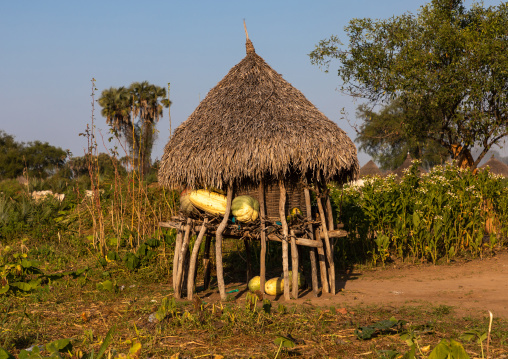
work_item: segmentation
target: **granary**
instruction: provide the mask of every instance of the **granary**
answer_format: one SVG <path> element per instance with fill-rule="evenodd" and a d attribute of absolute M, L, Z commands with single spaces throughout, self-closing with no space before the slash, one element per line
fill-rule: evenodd
<path fill-rule="evenodd" d="M 489 168 L 490 172 L 494 174 L 503 176 L 504 177 L 508 177 L 508 165 L 507 165 L 494 157 L 494 155 L 492 155 L 492 156 L 485 164 L 480 167 L 480 169 L 485 169 Z"/>
<path fill-rule="evenodd" d="M 298 271 L 298 245 L 309 248 L 312 271 L 312 286 L 315 296 L 318 292 L 318 265 L 323 292 L 335 292 L 335 271 L 331 238 L 342 236 L 346 233 L 335 225 L 326 183 L 333 181 L 341 183 L 358 178 L 359 167 L 356 148 L 347 134 L 322 113 L 298 90 L 286 81 L 256 53 L 246 31 L 246 56 L 211 90 L 185 122 L 179 126 L 165 147 L 158 175 L 160 184 L 170 188 L 214 188 L 223 190 L 228 200 L 224 216 L 209 215 L 205 212 L 175 216 L 160 225 L 178 229 L 173 270 L 173 285 L 176 297 L 182 296 L 185 267 L 187 269 L 187 299 L 193 296 L 196 261 L 201 243 L 205 241 L 205 259 L 209 253 L 211 235 L 215 236 L 216 272 L 221 299 L 226 300 L 222 260 L 222 238 L 235 238 L 261 241 L 260 265 L 261 291 L 264 292 L 266 240 L 282 242 L 282 263 L 284 274 L 284 299 L 290 299 L 288 249 L 291 245 L 292 272 Z M 260 201 L 259 217 L 255 222 L 238 225 L 230 216 L 232 199 L 239 194 L 248 194 Z M 197 236 L 188 265 L 184 264 L 188 249 L 189 238 L 193 232 Z M 292 278 L 292 297 L 298 297 L 297 275 Z M 293 207 L 298 207 L 300 215 L 288 221 L 287 216 Z M 311 204 L 312 194 L 316 202 L 315 208 Z M 207 268 L 205 268 L 205 287 L 207 284 Z"/>
<path fill-rule="evenodd" d="M 382 172 L 373 160 L 369 160 L 364 166 L 360 168 L 360 178 L 363 178 L 369 176 L 382 176 Z"/>
<path fill-rule="evenodd" d="M 401 166 L 391 172 L 391 174 L 392 174 L 396 175 L 400 180 L 404 175 L 404 170 L 405 170 L 411 167 L 412 165 L 413 160 L 411 156 L 408 151 L 408 153 L 405 160 L 404 161 Z M 427 172 L 422 166 L 418 167 L 418 168 L 420 175 Z"/>

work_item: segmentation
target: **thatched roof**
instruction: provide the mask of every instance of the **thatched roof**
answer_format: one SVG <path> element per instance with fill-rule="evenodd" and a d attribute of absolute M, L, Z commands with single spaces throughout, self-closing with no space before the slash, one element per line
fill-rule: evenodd
<path fill-rule="evenodd" d="M 366 176 L 377 176 L 375 175 L 381 176 L 382 172 L 372 159 L 370 161 L 366 163 L 363 167 L 360 168 L 360 178 L 362 178 Z"/>
<path fill-rule="evenodd" d="M 357 178 L 359 168 L 356 147 L 346 133 L 322 113 L 296 89 L 271 68 L 255 51 L 251 41 L 247 39 L 247 55 L 211 90 L 185 122 L 179 126 L 166 146 L 160 163 L 159 182 L 163 185 L 171 187 L 181 185 L 193 187 L 206 186 L 224 188 L 229 184 L 236 186 L 259 183 L 261 177 L 269 180 L 286 179 L 309 180 L 318 179 L 344 181 Z"/>
<path fill-rule="evenodd" d="M 504 176 L 504 177 L 508 177 L 508 165 L 507 165 L 494 157 L 494 154 L 485 164 L 480 167 L 481 169 L 485 169 L 489 167 L 491 173 Z"/>
<path fill-rule="evenodd" d="M 401 166 L 391 172 L 391 173 L 396 175 L 400 178 L 404 176 L 404 170 L 405 170 L 411 167 L 412 165 L 413 160 L 409 153 L 408 153 L 406 158 Z M 421 167 L 418 167 L 420 174 L 428 172 L 423 168 Z"/>

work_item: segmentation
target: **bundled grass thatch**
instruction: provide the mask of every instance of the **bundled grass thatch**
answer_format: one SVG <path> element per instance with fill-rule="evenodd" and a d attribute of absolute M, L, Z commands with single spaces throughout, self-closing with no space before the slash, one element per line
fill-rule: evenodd
<path fill-rule="evenodd" d="M 163 185 L 172 187 L 180 185 L 195 187 L 210 187 L 224 188 L 230 184 L 236 187 L 258 183 L 263 177 L 272 180 L 294 178 L 306 182 L 315 180 L 322 181 L 332 180 L 342 182 L 357 178 L 359 170 L 356 147 L 344 131 L 322 113 L 296 89 L 286 81 L 259 56 L 255 52 L 251 42 L 247 39 L 247 56 L 239 63 L 213 88 L 186 121 L 179 126 L 165 148 L 159 171 L 159 182 Z"/>
<path fill-rule="evenodd" d="M 508 165 L 507 165 L 499 160 L 492 156 L 485 164 L 480 167 L 480 169 L 485 169 L 489 167 L 491 173 L 499 175 L 506 177 L 508 177 Z"/>
<path fill-rule="evenodd" d="M 383 174 L 382 172 L 372 159 L 370 161 L 365 164 L 361 169 L 360 167 L 360 178 L 362 178 L 368 176 L 382 176 Z"/>

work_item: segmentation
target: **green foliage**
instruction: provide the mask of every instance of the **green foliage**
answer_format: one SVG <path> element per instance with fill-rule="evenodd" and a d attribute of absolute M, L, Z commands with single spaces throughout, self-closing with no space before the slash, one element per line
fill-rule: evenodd
<path fill-rule="evenodd" d="M 357 328 L 354 333 L 358 339 L 364 340 L 371 339 L 379 335 L 391 334 L 400 332 L 402 328 L 406 323 L 405 321 L 401 320 L 397 320 L 393 317 L 387 320 L 382 320 L 375 323 L 371 325 Z"/>
<path fill-rule="evenodd" d="M 356 140 L 360 143 L 359 149 L 370 155 L 384 169 L 394 169 L 399 167 L 404 161 L 409 152 L 412 158 L 420 159 L 425 168 L 432 168 L 434 165 L 441 164 L 449 155 L 445 149 L 435 140 L 426 138 L 425 133 L 420 132 L 414 133 L 407 132 L 404 123 L 411 119 L 414 114 L 415 110 L 402 105 L 400 100 L 394 100 L 377 113 L 365 104 L 360 105 L 357 110 L 357 117 L 362 120 Z"/>
<path fill-rule="evenodd" d="M 0 253 L 0 295 L 22 292 L 27 293 L 41 287 L 41 282 L 49 280 L 56 280 L 67 276 L 71 276 L 75 278 L 83 274 L 89 268 L 55 274 L 44 274 L 39 268 L 40 263 L 34 259 L 29 259 L 27 253 L 13 253 L 10 246 L 5 246 Z"/>
<path fill-rule="evenodd" d="M 99 174 L 101 177 L 110 179 L 115 177 L 115 175 L 123 177 L 127 175 L 127 172 L 120 160 L 105 153 L 99 153 L 96 158 L 89 154 L 79 157 L 73 157 L 69 159 L 64 168 L 68 170 L 64 176 L 68 178 L 77 178 L 81 176 L 89 176 L 89 168 L 88 166 L 91 160 L 97 160 Z"/>
<path fill-rule="evenodd" d="M 158 308 L 155 314 L 155 317 L 159 322 L 165 319 L 166 317 L 170 316 L 174 317 L 177 313 L 177 308 L 175 300 L 173 297 L 170 300 L 168 297 L 164 297 L 161 304 Z"/>
<path fill-rule="evenodd" d="M 338 74 L 343 83 L 341 89 L 353 96 L 366 99 L 370 104 L 388 104 L 395 99 L 403 106 L 404 120 L 399 122 L 407 139 L 420 138 L 433 139 L 451 154 L 455 145 L 462 148 L 455 156 L 470 154 L 470 149 L 476 146 L 483 150 L 475 161 L 475 167 L 490 148 L 507 134 L 508 97 L 506 91 L 508 59 L 505 55 L 508 30 L 508 3 L 501 3 L 497 6 L 483 7 L 482 3 L 474 3 L 469 10 L 463 6 L 464 0 L 433 0 L 421 7 L 416 15 L 409 13 L 383 20 L 377 20 L 368 18 L 351 20 L 345 29 L 349 42 L 345 49 L 336 36 L 321 41 L 310 55 L 312 63 L 328 68 L 332 60 L 337 59 L 340 63 Z"/>
<path fill-rule="evenodd" d="M 67 154 L 63 149 L 53 146 L 46 142 L 37 141 L 26 143 L 19 143 L 15 141 L 13 136 L 7 134 L 0 129 L 0 179 L 13 178 L 23 175 L 25 169 L 27 170 L 26 175 L 33 177 L 45 178 L 54 173 L 56 170 L 64 165 Z"/>
<path fill-rule="evenodd" d="M 124 87 L 116 88 L 112 87 L 103 91 L 98 101 L 99 104 L 102 108 L 101 114 L 110 126 L 112 131 L 115 135 L 123 137 L 129 146 L 130 153 L 136 161 L 135 165 L 140 167 L 145 176 L 150 171 L 150 160 L 152 148 L 156 137 L 155 125 L 162 116 L 164 106 L 168 108 L 171 103 L 166 97 L 166 92 L 165 88 L 150 84 L 146 81 L 132 83 L 129 88 Z"/>
<path fill-rule="evenodd" d="M 459 342 L 453 340 L 449 340 L 443 339 L 434 349 L 429 356 L 428 359 L 468 359 L 470 358 L 463 347 Z"/>
<path fill-rule="evenodd" d="M 419 177 L 418 170 L 419 162 L 415 161 L 400 182 L 393 175 L 384 178 L 376 177 L 367 179 L 363 187 L 346 186 L 343 191 L 335 187 L 331 187 L 331 196 L 337 207 L 341 209 L 340 220 L 344 224 L 351 235 L 336 245 L 339 254 L 351 260 L 371 259 L 374 263 L 379 261 L 384 263 L 391 253 L 403 259 L 418 260 L 427 260 L 435 263 L 442 258 L 449 260 L 454 259 L 458 254 L 482 255 L 486 248 L 484 241 L 486 220 L 492 220 L 496 223 L 504 223 L 508 218 L 508 188 L 503 179 L 486 171 L 480 171 L 476 176 L 467 170 L 461 170 L 452 165 L 434 167 L 432 171 Z M 497 225 L 497 231 L 489 236 L 489 249 L 494 248 L 490 243 L 504 244 L 507 228 Z"/>

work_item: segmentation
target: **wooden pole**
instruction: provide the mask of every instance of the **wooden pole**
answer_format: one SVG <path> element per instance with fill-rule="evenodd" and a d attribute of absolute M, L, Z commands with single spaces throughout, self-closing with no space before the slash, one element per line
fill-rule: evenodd
<path fill-rule="evenodd" d="M 217 279 L 221 300 L 224 301 L 227 299 L 225 288 L 223 273 L 222 254 L 222 239 L 223 233 L 227 225 L 230 213 L 233 194 L 233 189 L 231 183 L 227 190 L 227 203 L 226 207 L 225 214 L 222 221 L 217 229 L 216 234 L 216 265 Z"/>
<path fill-rule="evenodd" d="M 279 210 L 280 220 L 282 225 L 283 235 L 284 237 L 282 243 L 283 268 L 284 286 L 284 296 L 285 300 L 290 300 L 289 279 L 289 273 L 288 246 L 288 240 L 289 234 L 288 227 L 286 219 L 285 211 L 286 195 L 286 190 L 285 185 L 283 180 L 280 180 L 279 183 L 280 191 Z"/>
<path fill-rule="evenodd" d="M 316 183 L 316 189 L 319 190 L 317 203 L 321 221 L 321 230 L 324 235 L 324 239 L 326 250 L 327 259 L 329 264 L 329 272 L 330 292 L 335 295 L 335 271 L 333 254 L 331 250 L 330 240 L 328 236 L 327 223 L 322 203 L 322 197 L 321 199 L 320 194 L 319 188 Z"/>
<path fill-rule="evenodd" d="M 203 259 L 204 277 L 203 282 L 204 280 L 204 289 L 209 289 L 210 283 L 210 271 L 211 273 L 210 256 L 211 236 L 207 235 L 209 236 L 205 236 L 205 245 Z"/>
<path fill-rule="evenodd" d="M 249 282 L 251 277 L 252 277 L 252 271 L 250 257 L 251 253 L 249 239 L 244 239 L 244 243 L 246 254 L 247 267 L 246 270 L 246 280 L 247 284 Z"/>
<path fill-rule="evenodd" d="M 317 297 L 318 295 L 318 280 L 317 273 L 316 252 L 316 248 L 309 248 L 309 253 L 311 265 L 311 274 L 312 288 L 314 296 Z M 306 188 L 304 191 L 306 205 L 307 219 L 308 221 L 312 221 L 312 211 L 310 194 L 308 189 Z M 308 226 L 309 232 L 310 240 L 314 240 L 314 231 L 313 226 L 310 222 Z"/>
<path fill-rule="evenodd" d="M 258 191 L 259 202 L 260 206 L 261 237 L 260 264 L 260 290 L 263 296 L 265 292 L 266 270 L 266 234 L 265 229 L 266 231 L 265 224 L 266 217 L 265 200 L 265 194 L 264 183 L 263 179 L 261 179 Z"/>
<path fill-rule="evenodd" d="M 318 258 L 320 269 L 320 275 L 322 286 L 323 293 L 330 293 L 328 278 L 326 262 L 325 250 L 324 250 L 323 246 L 317 248 Z M 316 240 L 323 242 L 325 238 L 321 239 L 321 229 L 322 228 L 318 227 L 315 230 L 315 236 Z"/>
<path fill-rule="evenodd" d="M 179 228 L 176 236 L 175 243 L 174 255 L 173 266 L 173 290 L 176 291 L 177 274 L 179 265 L 180 257 L 180 253 L 182 242 L 183 236 L 183 232 L 182 228 Z"/>
<path fill-rule="evenodd" d="M 187 297 L 189 301 L 193 299 L 194 286 L 194 282 L 196 270 L 196 264 L 201 244 L 203 237 L 207 230 L 206 225 L 208 222 L 208 218 L 205 218 L 202 225 L 199 233 L 194 244 L 194 245 L 190 259 L 189 269 L 187 281 Z"/>
<path fill-rule="evenodd" d="M 295 234 L 294 230 L 290 230 L 291 238 L 291 245 L 292 267 L 292 295 L 294 299 L 298 298 L 298 263 L 299 260 L 298 255 L 298 250 L 295 239 Z"/>
<path fill-rule="evenodd" d="M 334 241 L 330 235 L 330 232 L 333 232 L 335 229 L 335 223 L 333 215 L 333 211 L 331 203 L 330 197 L 327 193 L 326 200 L 326 208 L 328 223 L 328 235 L 330 239 L 330 242 L 331 252 L 334 253 Z"/>
<path fill-rule="evenodd" d="M 188 218 L 187 223 L 185 227 L 185 232 L 183 238 L 183 240 L 180 251 L 178 267 L 174 294 L 176 299 L 181 298 L 182 281 L 184 268 L 184 264 L 187 253 L 189 241 L 190 241 L 190 235 L 192 224 L 192 219 Z"/>

